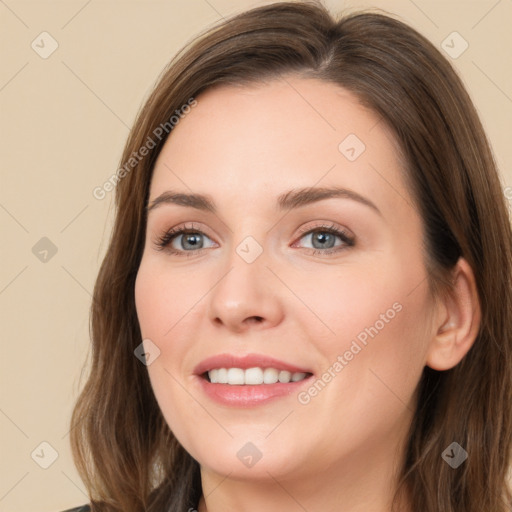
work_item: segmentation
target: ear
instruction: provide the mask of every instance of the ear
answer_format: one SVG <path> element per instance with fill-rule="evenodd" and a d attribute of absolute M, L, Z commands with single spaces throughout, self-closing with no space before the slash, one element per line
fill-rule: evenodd
<path fill-rule="evenodd" d="M 430 368 L 441 371 L 451 369 L 461 361 L 473 344 L 479 331 L 481 319 L 481 312 L 476 283 L 472 269 L 464 258 L 460 258 L 453 270 L 452 277 L 452 288 L 438 301 L 437 313 L 434 317 L 436 322 L 433 328 L 434 335 L 430 342 L 427 353 L 426 363 Z"/>

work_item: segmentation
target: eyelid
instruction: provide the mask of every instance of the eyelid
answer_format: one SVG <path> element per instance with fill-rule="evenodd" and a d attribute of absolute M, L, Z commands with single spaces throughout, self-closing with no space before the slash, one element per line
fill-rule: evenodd
<path fill-rule="evenodd" d="M 162 234 L 157 236 L 153 242 L 157 250 L 168 250 L 172 252 L 174 251 L 168 246 L 174 239 L 181 235 L 189 233 L 198 233 L 207 237 L 210 239 L 212 238 L 204 232 L 205 230 L 191 222 L 189 226 L 187 223 L 181 224 L 166 230 Z M 193 253 L 203 249 L 199 249 L 195 251 L 177 251 L 175 252 L 186 253 L 184 252 Z"/>
<path fill-rule="evenodd" d="M 314 225 L 308 224 L 305 226 L 301 226 L 298 231 L 301 235 L 309 233 L 312 231 L 323 229 L 337 231 L 341 232 L 347 236 L 351 238 L 355 238 L 352 232 L 346 228 L 341 226 L 334 222 L 325 222 L 318 225 Z"/>

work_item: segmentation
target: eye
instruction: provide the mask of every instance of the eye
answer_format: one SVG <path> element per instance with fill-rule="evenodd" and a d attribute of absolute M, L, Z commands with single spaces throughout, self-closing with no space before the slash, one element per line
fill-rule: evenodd
<path fill-rule="evenodd" d="M 204 248 L 204 236 L 210 240 L 205 234 L 192 225 L 190 227 L 184 226 L 171 229 L 167 231 L 155 242 L 157 249 L 162 250 L 166 250 L 175 255 L 190 255 Z"/>
<path fill-rule="evenodd" d="M 211 241 L 211 239 L 200 230 L 192 226 L 178 226 L 167 231 L 155 241 L 155 245 L 158 250 L 165 250 L 174 255 L 183 256 L 191 256 L 205 248 L 204 243 L 204 237 Z M 327 255 L 339 252 L 355 245 L 355 239 L 346 231 L 333 225 L 316 226 L 315 228 L 299 230 L 303 234 L 299 239 L 304 239 L 309 238 L 313 246 L 312 248 L 305 247 L 315 255 Z M 336 244 L 336 239 L 341 240 L 341 243 Z M 292 247 L 296 247 L 295 243 Z"/>
<path fill-rule="evenodd" d="M 328 226 L 324 225 L 315 227 L 306 231 L 307 228 L 300 231 L 306 233 L 299 239 L 309 238 L 313 246 L 312 249 L 314 255 L 326 255 L 339 252 L 355 245 L 355 239 L 346 231 L 333 225 Z M 341 244 L 336 245 L 336 238 L 341 240 Z"/>

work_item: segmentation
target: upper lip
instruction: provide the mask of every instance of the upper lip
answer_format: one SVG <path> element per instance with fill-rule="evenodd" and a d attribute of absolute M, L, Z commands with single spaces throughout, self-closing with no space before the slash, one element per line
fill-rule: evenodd
<path fill-rule="evenodd" d="M 210 357 L 204 360 L 197 365 L 194 370 L 194 374 L 201 375 L 213 369 L 226 368 L 236 368 L 245 369 L 257 367 L 264 368 L 273 368 L 277 370 L 281 370 L 288 371 L 292 373 L 313 373 L 310 371 L 300 367 L 274 358 L 266 355 L 258 354 L 248 354 L 243 356 L 224 353 Z"/>

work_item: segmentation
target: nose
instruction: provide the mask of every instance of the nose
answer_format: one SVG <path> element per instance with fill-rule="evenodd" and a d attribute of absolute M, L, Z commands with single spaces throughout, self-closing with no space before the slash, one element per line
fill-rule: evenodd
<path fill-rule="evenodd" d="M 231 259 L 229 268 L 214 287 L 209 295 L 209 315 L 211 320 L 218 328 L 223 327 L 233 332 L 241 333 L 251 329 L 261 330 L 276 326 L 282 321 L 284 314 L 283 299 L 280 293 L 282 285 L 275 275 L 275 271 L 270 271 L 268 258 L 261 254 L 255 261 L 248 263 L 235 253 Z"/>

